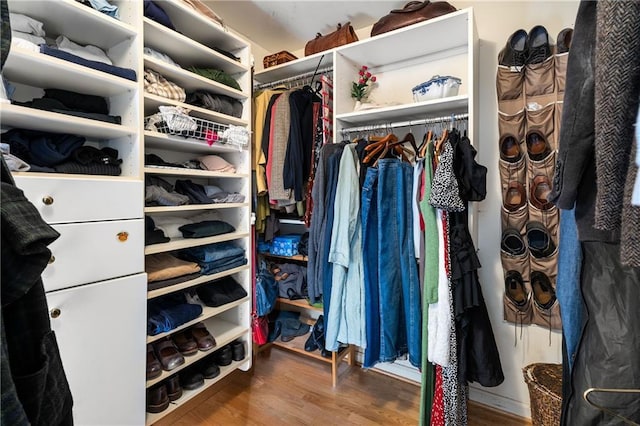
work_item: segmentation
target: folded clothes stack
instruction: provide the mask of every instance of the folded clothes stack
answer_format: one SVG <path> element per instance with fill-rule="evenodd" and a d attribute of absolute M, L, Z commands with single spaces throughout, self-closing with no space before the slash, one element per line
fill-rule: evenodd
<path fill-rule="evenodd" d="M 147 320 L 147 334 L 151 336 L 170 331 L 181 325 L 194 319 L 201 315 L 203 309 L 201 305 L 193 303 L 187 303 L 186 296 L 182 293 L 173 293 L 164 296 L 149 300 L 147 308 L 148 319 Z"/>
<path fill-rule="evenodd" d="M 182 259 L 195 262 L 199 264 L 202 270 L 202 274 L 208 275 L 217 273 L 244 265 L 247 263 L 244 249 L 233 242 L 221 242 L 202 246 L 185 249 L 180 251 L 177 255 Z"/>

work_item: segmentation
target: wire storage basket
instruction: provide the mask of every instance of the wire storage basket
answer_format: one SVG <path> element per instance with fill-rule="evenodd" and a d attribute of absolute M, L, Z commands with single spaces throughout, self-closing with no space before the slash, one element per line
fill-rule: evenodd
<path fill-rule="evenodd" d="M 529 390 L 530 397 L 532 422 L 533 426 L 554 426 L 560 424 L 560 420 L 562 400 L 562 364 L 536 363 L 526 366 L 523 370 L 524 378 Z"/>
<path fill-rule="evenodd" d="M 209 145 L 220 144 L 236 147 L 241 149 L 247 146 L 249 141 L 248 131 L 244 128 L 239 126 L 227 125 L 218 123 L 204 119 L 183 114 L 169 114 L 169 115 L 157 113 L 153 115 L 145 117 L 144 125 L 146 130 L 155 131 L 159 133 L 167 134 L 205 142 Z"/>

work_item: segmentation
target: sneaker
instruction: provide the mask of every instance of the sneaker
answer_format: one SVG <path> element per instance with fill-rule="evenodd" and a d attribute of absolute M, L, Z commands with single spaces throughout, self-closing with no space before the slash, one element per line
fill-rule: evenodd
<path fill-rule="evenodd" d="M 522 67 L 525 63 L 528 56 L 527 45 L 527 34 L 525 30 L 519 29 L 510 36 L 503 49 L 499 52 L 498 60 L 500 65 L 511 67 Z"/>
<path fill-rule="evenodd" d="M 544 62 L 552 53 L 548 33 L 545 27 L 538 25 L 531 29 L 527 36 L 528 56 L 526 60 L 526 64 L 535 64 Z"/>

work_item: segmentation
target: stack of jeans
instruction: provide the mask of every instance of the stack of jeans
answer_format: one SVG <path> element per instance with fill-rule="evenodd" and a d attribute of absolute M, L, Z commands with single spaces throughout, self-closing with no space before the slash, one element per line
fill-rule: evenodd
<path fill-rule="evenodd" d="M 200 265 L 202 274 L 208 275 L 217 273 L 244 265 L 248 262 L 243 248 L 232 242 L 221 242 L 207 245 L 189 248 L 179 252 L 179 257 L 186 260 L 198 263 Z"/>

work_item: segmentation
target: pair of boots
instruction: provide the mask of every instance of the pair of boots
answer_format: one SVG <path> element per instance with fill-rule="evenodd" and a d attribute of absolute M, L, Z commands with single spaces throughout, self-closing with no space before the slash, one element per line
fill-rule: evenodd
<path fill-rule="evenodd" d="M 323 316 L 324 315 L 320 315 L 318 319 L 314 325 L 311 331 L 310 335 L 305 343 L 305 350 L 309 352 L 319 349 L 323 357 L 330 357 L 331 353 L 325 349 L 325 332 Z"/>

